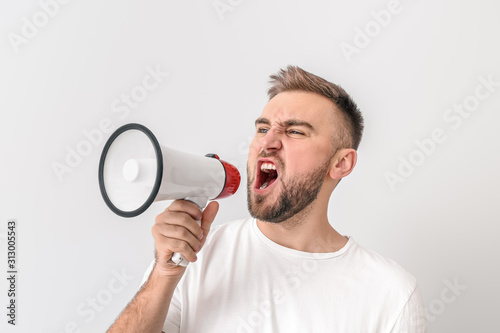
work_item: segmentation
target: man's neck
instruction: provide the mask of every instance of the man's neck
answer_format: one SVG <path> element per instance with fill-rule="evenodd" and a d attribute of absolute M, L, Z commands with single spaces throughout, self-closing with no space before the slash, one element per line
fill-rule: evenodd
<path fill-rule="evenodd" d="M 337 232 L 329 223 L 325 210 L 324 214 L 319 213 L 310 206 L 303 211 L 289 219 L 279 223 L 265 222 L 257 219 L 257 225 L 261 232 L 268 238 L 278 244 L 286 247 L 300 251 L 314 253 L 325 253 L 338 251 L 347 243 L 348 239 Z"/>

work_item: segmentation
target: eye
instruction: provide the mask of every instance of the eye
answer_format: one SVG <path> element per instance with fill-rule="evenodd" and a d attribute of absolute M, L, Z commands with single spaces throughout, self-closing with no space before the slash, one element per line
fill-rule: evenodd
<path fill-rule="evenodd" d="M 265 127 L 258 127 L 257 129 L 257 133 L 263 133 L 263 134 L 267 133 L 269 129 Z"/>
<path fill-rule="evenodd" d="M 306 135 L 302 132 L 294 129 L 291 129 L 287 131 L 288 134 L 293 135 Z"/>

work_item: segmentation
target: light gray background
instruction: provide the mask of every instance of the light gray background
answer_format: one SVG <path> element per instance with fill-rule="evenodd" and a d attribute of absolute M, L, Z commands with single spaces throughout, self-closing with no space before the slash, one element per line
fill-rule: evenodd
<path fill-rule="evenodd" d="M 64 163 L 69 150 L 86 141 L 83 131 L 94 131 L 105 118 L 116 128 L 128 122 L 140 122 L 151 128 L 164 145 L 196 154 L 214 152 L 237 165 L 245 176 L 247 147 L 254 130 L 253 123 L 265 104 L 268 75 L 291 63 L 342 85 L 357 101 L 367 121 L 356 170 L 335 189 L 329 212 L 331 223 L 343 234 L 353 236 L 360 243 L 396 261 L 417 277 L 429 312 L 429 332 L 498 332 L 499 326 L 499 198 L 500 90 L 498 86 L 456 130 L 442 118 L 448 109 L 474 95 L 480 76 L 500 82 L 500 3 L 496 1 L 400 1 L 399 12 L 371 41 L 348 61 L 339 47 L 343 42 L 352 44 L 357 30 L 375 23 L 372 11 L 386 10 L 390 1 L 211 1 L 73 1 L 60 5 L 57 13 L 16 51 L 11 41 L 12 34 L 22 35 L 23 17 L 31 21 L 42 9 L 37 1 L 2 0 L 0 7 L 0 224 L 1 268 L 6 271 L 6 220 L 16 217 L 19 228 L 18 326 L 6 325 L 6 278 L 0 278 L 1 332 L 103 332 L 133 296 L 153 255 L 153 241 L 150 231 L 154 218 L 169 202 L 156 203 L 142 217 L 123 219 L 109 211 L 100 196 L 97 180 L 97 164 L 108 132 L 77 165 L 58 179 L 52 164 Z M 435 128 L 442 128 L 447 139 L 392 191 L 384 176 L 386 172 L 398 173 L 399 157 L 407 158 L 418 149 L 414 141 L 428 139 Z M 170 73 L 127 117 L 113 111 L 113 102 L 142 84 L 148 67 Z M 216 224 L 247 216 L 244 179 L 236 196 L 222 201 Z M 213 5 L 220 3 L 230 7 L 220 16 Z M 462 285 L 462 290 L 449 291 L 449 283 Z M 121 284 L 114 275 L 127 275 Z M 95 310 L 89 304 L 97 298 Z"/>

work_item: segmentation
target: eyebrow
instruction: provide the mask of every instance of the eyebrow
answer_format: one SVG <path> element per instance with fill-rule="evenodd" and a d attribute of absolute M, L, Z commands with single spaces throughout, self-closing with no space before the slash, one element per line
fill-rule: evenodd
<path fill-rule="evenodd" d="M 314 128 L 310 123 L 305 121 L 293 119 L 289 119 L 291 120 L 287 120 L 284 122 L 278 122 L 278 125 L 282 127 L 298 126 L 302 126 L 311 129 L 309 130 L 313 130 Z M 266 118 L 259 118 L 255 121 L 255 125 L 262 124 L 270 125 L 272 123 Z"/>

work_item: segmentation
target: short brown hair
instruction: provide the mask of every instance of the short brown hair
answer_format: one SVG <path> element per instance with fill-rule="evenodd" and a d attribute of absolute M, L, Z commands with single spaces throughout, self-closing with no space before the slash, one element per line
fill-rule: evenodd
<path fill-rule="evenodd" d="M 357 150 L 363 133 L 364 124 L 362 115 L 356 104 L 343 88 L 324 79 L 308 72 L 296 66 L 288 65 L 286 70 L 282 69 L 276 74 L 271 75 L 269 81 L 272 85 L 268 91 L 269 100 L 280 93 L 290 91 L 303 91 L 317 93 L 331 100 L 340 112 L 344 124 L 344 128 L 340 128 L 338 138 L 341 141 L 336 143 L 336 148 L 352 148 Z"/>

